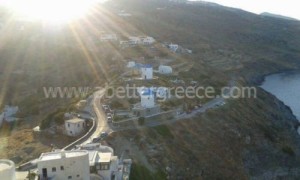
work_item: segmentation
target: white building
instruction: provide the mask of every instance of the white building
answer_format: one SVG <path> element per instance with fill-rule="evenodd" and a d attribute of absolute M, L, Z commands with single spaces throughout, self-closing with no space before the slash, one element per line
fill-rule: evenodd
<path fill-rule="evenodd" d="M 105 152 L 105 153 L 97 151 L 89 151 L 89 163 L 91 171 L 91 173 L 97 174 L 98 175 L 104 180 L 106 180 L 117 179 L 118 173 L 118 168 L 119 160 L 117 156 L 112 156 L 114 155 L 110 152 Z"/>
<path fill-rule="evenodd" d="M 130 40 L 128 40 L 131 45 L 136 45 L 141 44 L 141 39 L 139 37 L 131 36 L 127 38 Z"/>
<path fill-rule="evenodd" d="M 116 34 L 102 34 L 100 37 L 100 41 L 104 42 L 111 41 L 117 41 L 117 39 L 118 39 Z"/>
<path fill-rule="evenodd" d="M 154 43 L 155 43 L 155 39 L 153 37 L 145 36 L 131 36 L 127 39 L 129 39 L 130 44 L 135 45 L 150 45 Z"/>
<path fill-rule="evenodd" d="M 141 102 L 134 105 L 134 106 L 132 109 L 134 115 L 140 117 L 148 117 L 159 114 L 160 112 L 160 105 L 155 103 L 156 94 L 155 92 L 155 88 L 151 87 L 152 88 L 142 87 L 141 88 L 137 88 L 137 90 L 141 98 Z"/>
<path fill-rule="evenodd" d="M 72 136 L 74 137 L 79 135 L 83 133 L 81 132 L 84 132 L 86 125 L 85 120 L 77 118 L 69 120 L 67 120 L 65 122 L 65 127 L 66 133 L 68 136 Z"/>
<path fill-rule="evenodd" d="M 142 90 L 140 94 L 141 98 L 141 106 L 145 108 L 151 108 L 155 106 L 155 96 L 153 90 L 150 88 L 146 88 Z"/>
<path fill-rule="evenodd" d="M 14 180 L 16 179 L 15 172 L 15 166 L 14 162 L 13 162 L 9 160 L 0 159 L 0 179 L 3 180 Z"/>
<path fill-rule="evenodd" d="M 153 67 L 150 65 L 145 65 L 140 69 L 141 71 L 141 78 L 144 79 L 148 80 L 153 79 Z"/>
<path fill-rule="evenodd" d="M 160 74 L 172 74 L 172 67 L 168 66 L 160 65 L 158 70 Z"/>
<path fill-rule="evenodd" d="M 142 44 L 145 45 L 150 45 L 154 43 L 155 43 L 155 39 L 152 37 L 146 36 L 148 37 L 140 37 L 141 41 Z"/>
<path fill-rule="evenodd" d="M 90 173 L 92 174 L 96 174 L 101 177 L 102 180 L 123 180 L 127 178 L 125 177 L 129 177 L 131 162 L 129 159 L 121 161 L 118 157 L 114 155 L 113 149 L 107 146 L 103 146 L 99 143 L 93 143 L 91 144 L 82 145 L 78 148 L 82 150 L 87 150 L 89 153 L 89 157 Z"/>
<path fill-rule="evenodd" d="M 170 51 L 174 52 L 178 52 L 177 51 L 179 47 L 179 45 L 178 44 L 174 44 L 172 43 L 168 45 Z"/>
<path fill-rule="evenodd" d="M 44 180 L 48 179 L 59 180 L 65 180 L 69 179 L 78 180 L 89 180 L 90 178 L 89 158 L 89 154 L 88 151 L 78 150 L 74 151 L 63 151 L 44 153 L 41 155 L 37 162 L 38 174 L 41 180 L 45 179 Z"/>
<path fill-rule="evenodd" d="M 2 124 L 3 120 L 7 121 L 8 122 L 12 122 L 16 120 L 15 116 L 14 118 L 15 114 L 19 111 L 19 108 L 16 106 L 10 106 L 6 105 L 4 108 L 3 112 L 0 115 L 0 125 Z"/>
<path fill-rule="evenodd" d="M 133 61 L 129 61 L 127 65 L 128 68 L 134 68 L 136 65 L 137 64 Z"/>

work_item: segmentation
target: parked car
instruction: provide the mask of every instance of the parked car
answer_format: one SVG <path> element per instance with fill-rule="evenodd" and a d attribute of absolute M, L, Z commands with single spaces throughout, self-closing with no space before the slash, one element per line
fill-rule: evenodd
<path fill-rule="evenodd" d="M 92 142 L 95 143 L 99 142 L 101 139 L 100 137 L 96 137 L 98 138 L 93 138 Z"/>
<path fill-rule="evenodd" d="M 104 138 L 108 136 L 108 133 L 106 132 L 101 132 L 100 137 L 101 138 L 103 139 Z"/>
<path fill-rule="evenodd" d="M 112 117 L 112 114 L 111 113 L 107 113 L 107 117 Z"/>
<path fill-rule="evenodd" d="M 102 107 L 103 109 L 107 108 L 107 105 L 103 104 L 102 103 Z"/>
<path fill-rule="evenodd" d="M 104 108 L 105 113 L 110 113 L 111 111 L 112 110 L 108 107 L 105 107 L 107 108 Z"/>
<path fill-rule="evenodd" d="M 108 116 L 107 119 L 107 120 L 110 124 L 112 121 L 112 117 Z"/>

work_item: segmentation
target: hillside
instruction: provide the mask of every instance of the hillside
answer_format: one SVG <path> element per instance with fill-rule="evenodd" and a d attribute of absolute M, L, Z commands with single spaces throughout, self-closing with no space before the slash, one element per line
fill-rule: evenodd
<path fill-rule="evenodd" d="M 214 110 L 204 115 L 179 123 L 168 125 L 163 132 L 154 128 L 132 134 L 127 135 L 128 139 L 135 137 L 137 143 L 145 154 L 151 154 L 148 159 L 153 166 L 160 170 L 171 167 L 170 179 L 252 179 L 293 178 L 299 177 L 299 136 L 296 131 L 299 123 L 293 115 L 290 109 L 286 107 L 273 96 L 260 89 L 258 99 L 232 101 L 228 106 L 220 110 Z M 111 6 L 112 10 L 121 9 L 131 13 L 132 17 L 125 20 L 139 31 L 153 36 L 162 41 L 177 43 L 193 50 L 193 62 L 199 66 L 194 66 L 189 72 L 192 77 L 199 73 L 199 80 L 206 77 L 200 75 L 209 68 L 211 72 L 221 72 L 230 77 L 237 77 L 242 85 L 259 84 L 265 75 L 292 69 L 299 69 L 300 48 L 300 22 L 264 17 L 240 10 L 221 6 L 210 6 L 201 4 L 189 5 L 169 3 L 165 1 L 119 1 Z M 146 145 L 140 146 L 140 139 L 146 139 Z M 158 154 L 152 155 L 152 150 Z M 209 77 L 213 79 L 214 75 Z"/>
<path fill-rule="evenodd" d="M 1 28 L 0 45 L 0 107 L 6 104 L 18 104 L 21 109 L 20 117 L 26 120 L 1 129 L 1 136 L 6 145 L 0 146 L 0 157 L 15 158 L 16 153 L 20 154 L 16 163 L 24 162 L 48 148 L 51 144 L 43 138 L 33 137 L 30 130 L 38 125 L 52 113 L 66 108 L 70 109 L 80 99 L 46 99 L 43 94 L 42 87 L 76 86 L 87 87 L 101 86 L 112 77 L 123 72 L 124 60 L 133 58 L 144 57 L 146 62 L 152 62 L 156 54 L 174 59 L 179 63 L 186 63 L 192 68 L 178 74 L 184 77 L 190 77 L 206 85 L 222 86 L 234 78 L 240 86 L 258 85 L 266 74 L 300 69 L 300 22 L 261 16 L 240 10 L 221 6 L 197 3 L 192 5 L 172 3 L 166 0 L 116 0 L 107 2 L 103 7 L 99 5 L 87 20 L 77 22 L 63 27 L 53 28 L 37 23 L 21 22 L 17 20 L 5 22 L 5 28 Z M 135 163 L 133 179 L 166 179 L 165 167 L 171 179 L 264 179 L 287 178 L 296 179 L 300 177 L 300 137 L 296 131 L 299 124 L 289 108 L 259 87 L 257 99 L 244 99 L 230 100 L 227 105 L 190 119 L 172 124 L 164 125 L 159 127 L 116 133 L 108 140 L 118 152 L 119 148 L 116 139 L 124 140 L 135 147 L 146 157 L 141 161 L 138 155 L 130 154 Z M 117 43 L 101 44 L 98 38 L 101 31 L 113 32 L 122 37 L 130 35 L 150 35 L 160 42 L 171 42 L 193 50 L 193 55 L 181 55 L 165 52 L 157 46 L 158 52 L 153 53 L 143 48 L 120 49 Z M 24 150 L 14 142 L 28 136 L 28 142 L 23 142 Z M 116 14 L 122 10 L 133 15 L 129 17 L 121 17 Z M 58 142 L 57 146 L 62 147 L 64 142 Z M 35 147 L 32 151 L 27 150 L 31 147 Z"/>
<path fill-rule="evenodd" d="M 287 20 L 291 20 L 296 21 L 298 20 L 290 17 L 289 17 L 276 14 L 265 12 L 264 12 L 259 15 L 263 16 L 270 17 L 282 19 Z"/>

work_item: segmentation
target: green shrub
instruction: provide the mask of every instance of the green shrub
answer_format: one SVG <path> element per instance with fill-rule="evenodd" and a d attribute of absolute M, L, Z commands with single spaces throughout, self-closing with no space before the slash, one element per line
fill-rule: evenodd
<path fill-rule="evenodd" d="M 145 122 L 145 118 L 143 117 L 139 117 L 138 122 L 138 124 L 142 126 L 142 124 L 143 126 Z"/>
<path fill-rule="evenodd" d="M 173 136 L 171 132 L 167 126 L 165 125 L 162 125 L 154 127 L 155 131 L 159 134 L 164 137 L 168 137 L 172 138 Z"/>
<path fill-rule="evenodd" d="M 155 173 L 154 174 L 149 171 L 146 167 L 135 163 L 133 163 L 131 167 L 130 180 L 163 180 L 167 179 L 166 175 L 163 171 L 159 171 Z"/>
<path fill-rule="evenodd" d="M 291 156 L 295 156 L 295 153 L 293 149 L 289 146 L 284 146 L 283 148 L 282 146 L 282 151 L 287 154 Z"/>

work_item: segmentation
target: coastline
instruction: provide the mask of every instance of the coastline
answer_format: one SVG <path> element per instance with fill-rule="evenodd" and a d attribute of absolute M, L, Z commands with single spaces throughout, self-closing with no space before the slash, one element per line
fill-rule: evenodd
<path fill-rule="evenodd" d="M 300 69 L 288 69 L 284 70 L 281 70 L 274 72 L 267 73 L 259 75 L 255 77 L 250 77 L 250 80 L 249 78 L 248 83 L 256 86 L 260 87 L 265 80 L 266 77 L 269 76 L 277 74 L 283 74 L 296 73 L 300 73 Z"/>
<path fill-rule="evenodd" d="M 279 99 L 275 94 L 273 94 L 265 89 L 261 87 L 262 85 L 265 81 L 266 77 L 273 75 L 286 74 L 294 74 L 299 73 L 300 75 L 300 70 L 286 70 L 282 71 L 279 71 L 275 73 L 270 73 L 266 75 L 264 75 L 261 77 L 260 77 L 258 82 L 259 82 L 257 86 L 259 87 L 265 92 L 269 94 L 275 98 L 276 98 L 276 100 L 282 103 L 283 105 L 284 103 L 285 108 L 292 113 L 294 117 L 299 123 L 298 127 L 300 127 L 300 119 L 297 118 L 294 112 L 290 106 L 286 104 L 283 100 Z"/>

